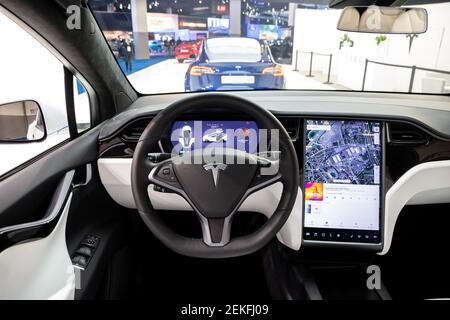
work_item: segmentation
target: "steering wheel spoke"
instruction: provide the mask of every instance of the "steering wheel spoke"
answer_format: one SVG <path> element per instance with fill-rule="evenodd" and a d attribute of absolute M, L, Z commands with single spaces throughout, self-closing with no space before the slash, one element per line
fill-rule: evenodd
<path fill-rule="evenodd" d="M 211 247 L 222 247 L 227 245 L 230 241 L 231 233 L 232 215 L 225 218 L 216 218 L 212 219 L 199 215 L 199 218 L 201 223 L 203 238 L 203 242 L 207 245 Z"/>

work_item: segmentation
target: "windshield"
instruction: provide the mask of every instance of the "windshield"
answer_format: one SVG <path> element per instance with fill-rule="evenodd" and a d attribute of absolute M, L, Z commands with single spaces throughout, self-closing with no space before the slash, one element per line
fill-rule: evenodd
<path fill-rule="evenodd" d="M 406 34 L 363 33 L 337 30 L 345 5 L 332 9 L 328 0 L 283 1 L 237 0 L 90 0 L 89 4 L 121 68 L 135 89 L 142 94 L 153 94 L 207 91 L 254 90 L 287 90 L 354 91 L 447 94 L 450 90 L 450 3 L 433 0 L 425 1 L 415 0 L 405 3 L 404 7 L 424 8 L 427 13 L 428 26 L 425 33 Z M 382 10 L 382 28 L 393 28 L 410 27 L 410 21 L 399 20 L 396 10 Z M 357 6 L 357 0 L 350 3 Z"/>

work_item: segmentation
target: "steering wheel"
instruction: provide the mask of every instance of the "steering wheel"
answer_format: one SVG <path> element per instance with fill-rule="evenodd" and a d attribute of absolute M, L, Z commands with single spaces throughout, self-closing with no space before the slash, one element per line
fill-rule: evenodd
<path fill-rule="evenodd" d="M 299 167 L 296 152 L 288 134 L 281 124 L 270 112 L 251 102 L 235 96 L 222 94 L 203 94 L 176 102 L 163 110 L 153 119 L 144 131 L 138 143 L 133 157 L 131 182 L 133 195 L 139 214 L 148 228 L 161 242 L 174 251 L 183 255 L 202 258 L 223 258 L 240 256 L 252 253 L 260 249 L 273 239 L 288 219 L 295 203 L 299 185 Z M 260 129 L 268 129 L 272 147 L 278 141 L 278 152 L 271 150 L 263 154 L 253 154 L 232 149 L 221 148 L 213 151 L 214 159 L 221 159 L 208 162 L 201 149 L 179 155 L 174 153 L 170 159 L 155 164 L 149 157 L 149 152 L 154 149 L 176 119 L 189 112 L 203 110 L 214 107 L 244 114 L 257 122 Z M 201 224 L 203 239 L 191 239 L 174 232 L 161 219 L 152 206 L 149 196 L 150 185 L 162 186 L 180 195 L 190 204 L 197 215 Z M 231 239 L 231 226 L 233 217 L 245 199 L 251 194 L 278 182 L 282 182 L 283 189 L 279 203 L 275 211 L 262 227 L 253 233 L 242 237 Z M 274 132 L 279 133 L 276 140 Z"/>

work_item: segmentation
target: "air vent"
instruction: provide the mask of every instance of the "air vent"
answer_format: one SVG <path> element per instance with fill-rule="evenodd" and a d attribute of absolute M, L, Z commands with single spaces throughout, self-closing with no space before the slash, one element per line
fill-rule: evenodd
<path fill-rule="evenodd" d="M 429 139 L 428 135 L 418 128 L 412 125 L 405 124 L 399 123 L 388 123 L 389 140 L 391 144 L 414 145 L 419 145 L 426 144 Z"/>
<path fill-rule="evenodd" d="M 290 137 L 292 141 L 297 141 L 300 135 L 300 120 L 298 119 L 279 119 L 281 123 L 286 130 Z"/>
<path fill-rule="evenodd" d="M 137 142 L 141 136 L 143 132 L 149 123 L 150 123 L 151 119 L 141 119 L 131 124 L 123 130 L 121 136 L 124 141 L 129 142 Z"/>

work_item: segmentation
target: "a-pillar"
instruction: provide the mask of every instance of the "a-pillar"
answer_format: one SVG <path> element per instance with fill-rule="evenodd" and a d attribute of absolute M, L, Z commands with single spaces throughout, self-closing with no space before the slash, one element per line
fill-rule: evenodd
<path fill-rule="evenodd" d="M 147 0 L 131 0 L 132 25 L 133 31 L 134 44 L 135 52 L 135 59 L 149 59 L 150 55 L 148 43 L 149 39 L 148 36 L 147 13 Z"/>

